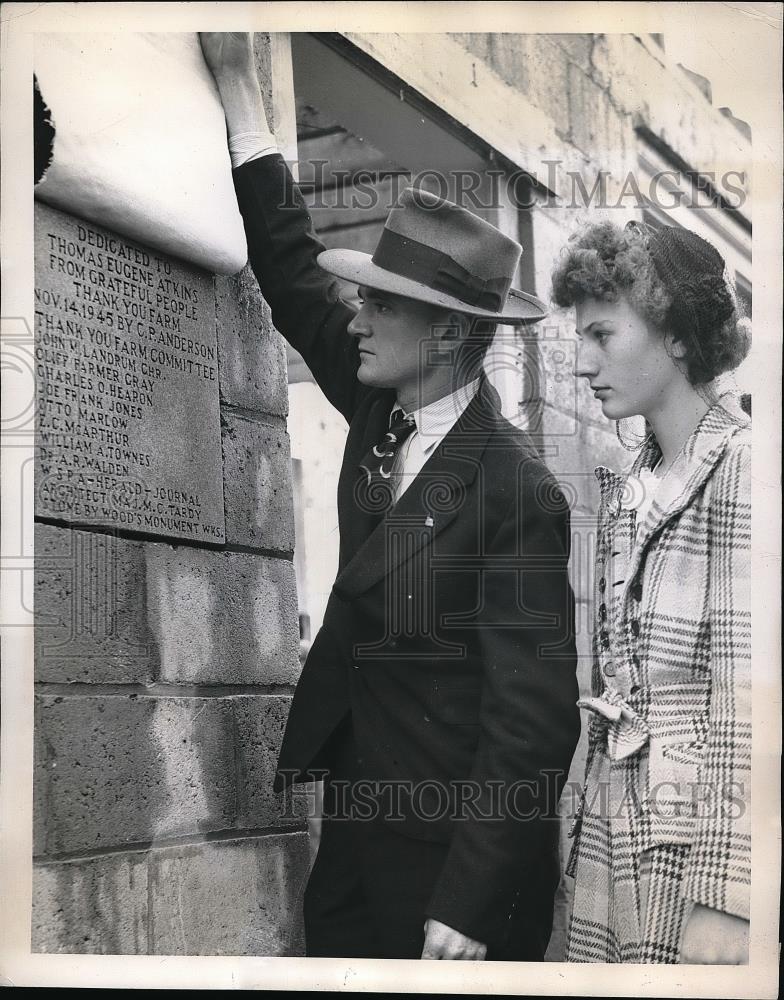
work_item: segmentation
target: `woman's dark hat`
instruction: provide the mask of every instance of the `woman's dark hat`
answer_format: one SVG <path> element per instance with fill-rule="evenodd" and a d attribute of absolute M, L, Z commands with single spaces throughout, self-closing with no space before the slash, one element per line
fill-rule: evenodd
<path fill-rule="evenodd" d="M 671 300 L 669 319 L 675 334 L 689 335 L 697 352 L 702 353 L 701 345 L 710 334 L 734 315 L 736 308 L 723 257 L 712 244 L 692 231 L 677 226 L 664 226 L 647 234 L 646 246 L 658 275 Z M 626 228 L 641 228 L 635 223 L 629 223 Z"/>
<path fill-rule="evenodd" d="M 548 315 L 544 302 L 511 286 L 523 248 L 489 223 L 463 208 L 424 190 L 409 187 L 402 192 L 397 204 L 391 209 L 374 255 L 347 249 L 326 250 L 318 255 L 318 264 L 330 273 L 357 284 L 440 306 L 474 316 L 509 324 L 535 323 Z"/>
<path fill-rule="evenodd" d="M 667 226 L 655 231 L 648 240 L 648 250 L 661 280 L 674 298 L 686 291 L 695 280 L 704 277 L 723 278 L 725 266 L 723 258 L 714 246 L 694 232 L 682 228 Z"/>

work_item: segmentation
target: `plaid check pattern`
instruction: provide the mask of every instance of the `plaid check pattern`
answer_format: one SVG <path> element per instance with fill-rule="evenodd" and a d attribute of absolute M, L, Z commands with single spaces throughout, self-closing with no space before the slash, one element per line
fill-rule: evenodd
<path fill-rule="evenodd" d="M 652 467 L 661 455 L 654 440 L 644 445 L 626 478 L 604 468 L 596 469 L 601 491 L 595 586 L 596 618 L 591 698 L 581 701 L 588 714 L 588 753 L 583 801 L 573 829 L 574 839 L 566 871 L 576 880 L 567 956 L 570 961 L 629 962 L 677 962 L 683 917 L 694 902 L 748 919 L 750 875 L 751 651 L 750 568 L 751 525 L 750 423 L 734 395 L 724 395 L 705 415 L 661 484 L 638 532 L 634 499 L 641 469 Z"/>

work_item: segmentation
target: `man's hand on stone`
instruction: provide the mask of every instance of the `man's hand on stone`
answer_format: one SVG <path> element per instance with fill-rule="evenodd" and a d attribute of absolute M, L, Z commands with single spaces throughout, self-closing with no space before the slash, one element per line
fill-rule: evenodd
<path fill-rule="evenodd" d="M 201 32 L 199 36 L 203 54 L 208 67 L 212 73 L 219 91 L 227 123 L 229 137 L 257 132 L 264 133 L 274 143 L 274 137 L 268 126 L 254 63 L 252 37 L 249 33 L 227 32 Z"/>
<path fill-rule="evenodd" d="M 252 37 L 250 33 L 236 32 L 200 32 L 199 37 L 202 50 L 207 64 L 217 82 L 224 76 L 233 77 L 245 73 L 252 72 L 254 67 Z"/>
<path fill-rule="evenodd" d="M 485 960 L 487 949 L 485 945 L 434 919 L 427 919 L 425 923 L 425 940 L 421 958 L 426 959 L 475 961 Z"/>

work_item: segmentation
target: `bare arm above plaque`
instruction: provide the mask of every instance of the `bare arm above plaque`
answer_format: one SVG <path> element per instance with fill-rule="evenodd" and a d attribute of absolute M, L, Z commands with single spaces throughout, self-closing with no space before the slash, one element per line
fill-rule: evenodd
<path fill-rule="evenodd" d="M 328 399 L 349 421 L 364 390 L 356 378 L 359 362 L 356 342 L 346 329 L 355 312 L 339 299 L 339 283 L 316 264 L 316 256 L 325 248 L 315 233 L 306 204 L 286 164 L 279 153 L 249 160 L 233 170 L 235 187 L 247 237 L 250 261 L 262 292 L 270 306 L 275 326 L 302 356 Z M 253 59 L 251 36 L 240 33 L 202 33 L 200 37 L 206 61 L 216 80 L 225 111 L 229 138 L 254 134 L 263 149 L 265 131 L 273 144 L 275 139 L 268 126 Z"/>
<path fill-rule="evenodd" d="M 199 38 L 205 60 L 215 79 L 224 109 L 229 137 L 255 133 L 266 133 L 272 146 L 275 142 L 274 136 L 268 125 L 254 63 L 252 37 L 249 33 L 227 32 L 201 32 Z"/>

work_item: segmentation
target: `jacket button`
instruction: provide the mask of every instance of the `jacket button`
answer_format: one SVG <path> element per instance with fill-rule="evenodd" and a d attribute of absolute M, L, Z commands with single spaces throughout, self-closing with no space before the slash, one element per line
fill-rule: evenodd
<path fill-rule="evenodd" d="M 633 619 L 631 622 L 631 629 L 634 636 L 638 637 L 640 633 L 640 623 L 638 619 Z"/>
<path fill-rule="evenodd" d="M 632 589 L 632 594 L 635 601 L 640 602 L 642 599 L 642 584 L 637 582 Z"/>
<path fill-rule="evenodd" d="M 633 654 L 632 659 L 633 666 L 637 669 L 639 669 L 640 665 L 640 661 L 639 657 L 635 654 Z"/>
<path fill-rule="evenodd" d="M 606 676 L 610 677 L 615 676 L 616 672 L 615 666 L 612 660 L 608 660 L 603 667 L 603 671 Z"/>
<path fill-rule="evenodd" d="M 599 611 L 600 617 L 603 621 L 607 618 L 607 608 L 605 603 L 601 603 L 599 607 Z"/>
<path fill-rule="evenodd" d="M 600 634 L 600 639 L 602 647 L 606 649 L 610 647 L 610 638 L 608 633 L 604 629 Z"/>
<path fill-rule="evenodd" d="M 602 576 L 599 581 L 599 587 L 600 591 L 604 592 L 606 588 L 606 579 Z"/>

